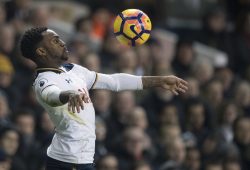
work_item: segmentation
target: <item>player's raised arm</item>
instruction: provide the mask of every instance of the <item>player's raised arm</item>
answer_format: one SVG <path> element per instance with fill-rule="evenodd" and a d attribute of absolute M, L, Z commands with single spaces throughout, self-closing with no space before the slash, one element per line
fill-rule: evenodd
<path fill-rule="evenodd" d="M 167 90 L 169 90 L 176 95 L 180 94 L 178 93 L 180 92 L 185 93 L 188 89 L 188 83 L 184 80 L 175 76 L 171 75 L 172 76 L 144 76 L 142 77 L 142 81 L 143 87 L 144 89 L 152 87 L 161 87 Z"/>
<path fill-rule="evenodd" d="M 188 88 L 188 84 L 186 81 L 175 76 L 136 76 L 128 74 L 122 73 L 112 74 L 110 75 L 98 73 L 97 75 L 97 79 L 93 87 L 95 89 L 106 89 L 114 91 L 131 90 L 137 90 L 149 88 L 154 87 L 161 87 L 167 90 L 169 90 L 176 95 L 178 95 L 180 91 L 181 92 L 185 93 Z"/>

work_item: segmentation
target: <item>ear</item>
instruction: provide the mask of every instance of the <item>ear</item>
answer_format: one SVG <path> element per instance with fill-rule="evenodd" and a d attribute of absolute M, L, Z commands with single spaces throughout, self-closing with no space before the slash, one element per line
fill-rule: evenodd
<path fill-rule="evenodd" d="M 46 54 L 47 54 L 45 49 L 41 47 L 40 47 L 36 49 L 36 53 L 40 56 L 46 56 Z"/>

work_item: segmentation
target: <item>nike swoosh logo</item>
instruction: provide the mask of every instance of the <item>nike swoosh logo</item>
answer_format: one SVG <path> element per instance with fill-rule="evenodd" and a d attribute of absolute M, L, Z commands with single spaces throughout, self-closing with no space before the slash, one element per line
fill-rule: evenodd
<path fill-rule="evenodd" d="M 135 30 L 135 25 L 131 25 L 130 28 L 130 29 L 135 35 L 136 33 L 136 37 L 137 36 L 141 39 L 143 40 L 140 36 Z"/>

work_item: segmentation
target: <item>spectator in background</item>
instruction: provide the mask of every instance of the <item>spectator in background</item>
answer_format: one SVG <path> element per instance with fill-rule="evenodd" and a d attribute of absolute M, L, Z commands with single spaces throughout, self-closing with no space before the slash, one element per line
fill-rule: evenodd
<path fill-rule="evenodd" d="M 100 159 L 99 160 L 97 163 L 97 170 L 118 170 L 119 168 L 119 163 L 117 158 L 112 154 L 107 154 L 105 155 Z"/>
<path fill-rule="evenodd" d="M 223 162 L 223 170 L 241 170 L 241 166 L 239 161 L 237 160 L 225 160 L 227 161 Z"/>
<path fill-rule="evenodd" d="M 194 147 L 189 147 L 191 148 L 187 148 L 185 161 L 184 165 L 185 163 L 185 168 L 188 170 L 200 170 L 201 166 L 201 157 L 199 149 Z"/>
<path fill-rule="evenodd" d="M 120 161 L 120 170 L 123 170 L 132 169 L 133 164 L 138 161 L 143 161 L 143 160 L 147 161 L 151 161 L 151 155 L 148 155 L 149 151 L 152 147 L 151 145 L 151 141 L 147 141 L 150 140 L 146 135 L 143 130 L 137 127 L 131 127 L 126 129 L 125 130 L 123 133 L 122 141 L 125 141 L 122 144 L 120 153 L 119 151 L 118 153 L 118 157 Z"/>
<path fill-rule="evenodd" d="M 172 141 L 176 139 L 176 138 L 180 138 L 181 136 L 181 132 L 182 134 L 181 127 L 180 129 L 179 125 L 175 124 L 171 125 L 173 124 L 165 124 L 161 125 L 158 131 L 159 131 L 158 144 L 159 149 L 160 151 L 162 147 L 163 149 L 166 145 L 167 144 Z"/>
<path fill-rule="evenodd" d="M 0 129 L 0 150 L 3 150 L 11 160 L 11 170 L 27 170 L 26 164 L 23 163 L 21 159 L 17 154 L 18 149 L 20 145 L 20 136 L 18 132 L 15 128 L 11 127 L 5 127 Z"/>
<path fill-rule="evenodd" d="M 29 19 L 29 21 L 33 27 L 43 27 L 41 26 L 47 27 L 49 23 L 50 16 L 49 9 L 47 7 L 41 6 L 37 6 L 39 7 L 35 7 L 30 10 Z"/>
<path fill-rule="evenodd" d="M 250 61 L 249 57 L 250 51 L 250 43 L 249 45 L 250 39 L 250 10 L 242 11 L 238 17 L 238 20 L 236 24 L 236 39 L 234 44 L 236 49 L 236 53 L 234 63 L 235 61 L 234 70 L 235 71 L 243 76 L 245 75 L 246 71 L 249 67 Z"/>
<path fill-rule="evenodd" d="M 15 44 L 15 31 L 11 25 L 1 25 L 0 28 L 0 38 L 1 36 L 0 43 L 0 52 L 6 55 L 10 56 L 14 55 L 12 54 Z"/>
<path fill-rule="evenodd" d="M 243 81 L 239 81 L 241 82 L 238 82 L 235 88 L 235 92 L 233 97 L 234 101 L 238 107 L 239 107 L 243 110 L 246 115 L 249 115 L 250 111 L 250 86 L 249 82 Z"/>
<path fill-rule="evenodd" d="M 191 72 L 191 67 L 192 63 L 194 60 L 194 51 L 192 45 L 192 41 L 186 40 L 179 40 L 178 44 L 177 44 L 175 57 L 172 64 L 173 64 L 173 67 L 174 71 L 178 76 L 183 77 L 187 77 Z"/>
<path fill-rule="evenodd" d="M 212 62 L 210 62 L 205 59 L 199 59 L 201 60 L 197 60 L 193 63 L 192 68 L 192 76 L 194 76 L 194 78 L 198 80 L 201 87 L 203 88 L 203 86 L 207 83 L 213 78 L 214 74 L 214 68 L 212 64 L 210 63 Z"/>
<path fill-rule="evenodd" d="M 134 108 L 129 114 L 127 118 L 128 124 L 128 126 L 135 127 L 137 127 L 145 131 L 146 129 L 147 131 L 148 126 L 148 122 L 146 114 L 146 111 L 141 107 L 138 106 Z"/>
<path fill-rule="evenodd" d="M 133 49 L 128 49 L 126 50 L 122 53 L 119 54 L 116 61 L 117 71 L 119 72 L 123 72 L 127 73 L 134 74 L 136 73 L 137 65 L 138 61 L 136 53 Z"/>
<path fill-rule="evenodd" d="M 0 2 L 0 23 L 2 26 L 5 22 L 6 18 L 6 12 L 4 6 L 2 2 Z"/>
<path fill-rule="evenodd" d="M 88 53 L 87 55 L 82 58 L 81 65 L 82 65 L 90 70 L 92 70 L 96 72 L 100 72 L 101 70 L 101 65 L 100 56 L 99 58 L 98 54 L 94 53 Z"/>
<path fill-rule="evenodd" d="M 243 164 L 242 169 L 244 170 L 248 170 L 250 166 L 250 118 L 246 117 L 240 117 L 235 120 L 233 129 L 234 131 L 234 141 L 239 150 L 240 156 L 241 154 L 242 166 Z"/>
<path fill-rule="evenodd" d="M 17 128 L 20 132 L 22 136 L 22 141 L 20 151 L 20 157 L 22 157 L 23 161 L 28 165 L 27 169 L 38 169 L 39 165 L 40 153 L 41 155 L 40 147 L 38 143 L 35 138 L 35 128 L 36 124 L 34 114 L 31 110 L 27 109 L 25 109 L 17 111 L 14 120 L 15 124 Z"/>
<path fill-rule="evenodd" d="M 221 162 L 217 161 L 208 161 L 205 165 L 204 170 L 223 170 L 223 167 Z"/>
<path fill-rule="evenodd" d="M 216 119 L 217 116 L 216 115 L 218 112 L 220 107 L 221 107 L 223 100 L 223 87 L 221 82 L 217 80 L 212 80 L 207 84 L 204 97 L 205 97 L 206 101 L 206 103 L 209 103 L 210 108 L 214 114 L 215 115 L 211 115 L 212 117 L 212 121 L 214 122 L 218 121 Z M 217 123 L 213 124 L 216 125 L 216 124 Z"/>
<path fill-rule="evenodd" d="M 4 151 L 0 150 L 0 170 L 10 170 L 11 166 L 11 161 L 8 157 Z"/>
<path fill-rule="evenodd" d="M 96 111 L 96 115 L 97 115 L 103 119 L 103 120 L 107 121 L 111 116 L 111 105 L 112 99 L 111 92 L 107 90 L 96 90 L 91 93 L 91 97 Z"/>
<path fill-rule="evenodd" d="M 234 53 L 232 50 L 234 49 L 232 43 L 232 38 L 230 34 L 227 30 L 227 15 L 225 10 L 221 7 L 216 6 L 208 10 L 203 19 L 203 27 L 201 31 L 198 35 L 198 41 L 207 45 L 215 48 L 225 52 L 229 55 L 229 63 L 231 64 L 232 57 Z"/>
<path fill-rule="evenodd" d="M 203 103 L 197 99 L 193 99 L 195 100 L 190 100 L 190 102 L 188 103 L 186 111 L 187 111 L 186 118 L 186 124 L 185 131 L 187 132 L 191 132 L 196 138 L 198 146 L 200 146 L 207 134 L 208 134 L 209 130 L 205 123 L 206 116 L 206 112 L 205 107 Z"/>
<path fill-rule="evenodd" d="M 36 138 L 39 142 L 41 144 L 42 152 L 46 153 L 47 148 L 51 142 L 54 134 L 54 129 L 55 127 L 53 123 L 49 117 L 49 114 L 45 111 L 43 111 L 41 115 L 40 115 L 37 124 L 38 122 L 39 128 L 39 133 L 36 134 Z"/>
<path fill-rule="evenodd" d="M 99 160 L 100 158 L 108 153 L 108 150 L 106 146 L 106 139 L 107 129 L 105 121 L 100 117 L 96 117 L 95 123 L 96 127 L 96 139 L 95 156 L 95 160 Z"/>
<path fill-rule="evenodd" d="M 140 162 L 136 162 L 132 169 L 133 170 L 152 170 L 151 166 L 146 162 L 142 161 L 138 161 Z"/>
<path fill-rule="evenodd" d="M 107 121 L 111 116 L 111 105 L 112 99 L 111 92 L 106 90 L 96 90 L 90 93 L 91 95 L 92 101 L 96 110 L 96 115 L 97 115 L 103 119 L 103 120 Z"/>
<path fill-rule="evenodd" d="M 8 101 L 9 101 L 10 108 L 13 108 L 17 107 L 17 106 L 20 101 L 21 95 L 20 97 L 20 92 L 16 86 L 12 83 L 13 81 L 13 77 L 15 73 L 14 67 L 13 66 L 10 60 L 7 56 L 3 55 L 0 52 L 0 89 L 4 91 L 6 93 Z"/>
<path fill-rule="evenodd" d="M 119 136 L 120 132 L 124 130 L 126 127 L 128 123 L 128 115 L 132 112 L 136 105 L 135 96 L 133 92 L 131 91 L 121 91 L 123 92 L 116 93 L 114 98 L 113 111 L 112 115 L 109 120 L 107 124 L 108 124 L 109 131 L 108 132 L 108 140 L 111 139 L 113 140 L 115 136 Z M 111 141 L 107 143 L 111 144 L 113 142 Z"/>
<path fill-rule="evenodd" d="M 172 167 L 174 170 L 174 168 L 180 170 L 184 170 L 184 162 L 186 155 L 186 151 L 184 143 L 182 139 L 181 138 L 177 138 L 170 141 L 166 144 L 166 147 L 163 153 L 165 157 L 165 162 L 161 165 L 159 169 L 164 170 L 168 170 L 168 168 Z"/>
<path fill-rule="evenodd" d="M 152 67 L 152 60 L 150 52 L 150 48 L 149 45 L 145 44 L 140 46 L 139 46 L 135 49 L 136 51 L 136 53 L 138 57 L 138 62 L 137 66 L 136 75 L 150 75 L 151 73 L 150 74 Z"/>
<path fill-rule="evenodd" d="M 9 124 L 10 124 L 9 115 L 10 117 L 10 109 L 8 103 L 8 101 L 4 92 L 0 90 L 0 129 L 5 126 Z"/>
<path fill-rule="evenodd" d="M 218 120 L 219 130 L 218 130 L 221 136 L 223 141 L 227 143 L 231 143 L 233 140 L 234 135 L 233 130 L 233 124 L 237 117 L 241 115 L 241 114 L 238 108 L 235 104 L 236 103 L 230 102 L 224 102 L 224 103 L 221 108 L 218 116 Z"/>

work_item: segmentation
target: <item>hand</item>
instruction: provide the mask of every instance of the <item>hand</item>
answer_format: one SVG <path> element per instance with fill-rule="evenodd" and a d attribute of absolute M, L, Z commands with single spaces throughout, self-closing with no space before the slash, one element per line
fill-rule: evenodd
<path fill-rule="evenodd" d="M 85 93 L 72 91 L 68 93 L 68 111 L 72 111 L 74 114 L 76 110 L 79 114 L 80 113 L 80 109 L 82 109 L 83 111 L 84 107 L 83 102 L 88 103 L 88 99 L 89 99 L 87 95 Z"/>
<path fill-rule="evenodd" d="M 169 90 L 176 95 L 179 95 L 179 92 L 185 93 L 188 89 L 188 83 L 184 80 L 175 76 L 164 76 L 163 78 L 162 76 L 161 87 L 167 90 Z"/>

